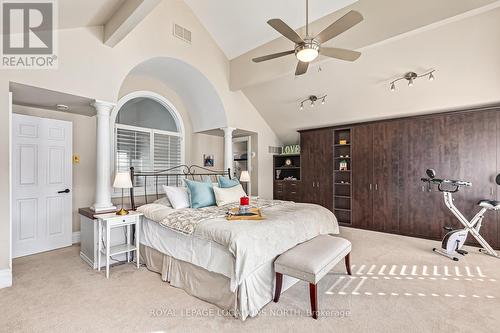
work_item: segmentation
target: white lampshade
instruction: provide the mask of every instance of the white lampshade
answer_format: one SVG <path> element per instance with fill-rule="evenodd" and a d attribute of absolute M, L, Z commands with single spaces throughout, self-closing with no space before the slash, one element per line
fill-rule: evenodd
<path fill-rule="evenodd" d="M 114 188 L 132 188 L 133 186 L 131 180 L 130 174 L 127 172 L 118 172 L 117 174 L 116 172 L 115 179 L 113 185 Z"/>
<path fill-rule="evenodd" d="M 245 170 L 246 171 L 242 171 L 240 175 L 240 182 L 250 182 L 250 177 L 249 172 Z"/>

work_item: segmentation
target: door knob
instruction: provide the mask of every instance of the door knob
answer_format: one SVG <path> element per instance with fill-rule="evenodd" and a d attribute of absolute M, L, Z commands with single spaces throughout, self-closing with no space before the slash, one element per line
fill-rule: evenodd
<path fill-rule="evenodd" d="M 57 193 L 59 194 L 66 193 L 70 193 L 70 189 L 66 189 L 62 191 L 58 191 Z"/>

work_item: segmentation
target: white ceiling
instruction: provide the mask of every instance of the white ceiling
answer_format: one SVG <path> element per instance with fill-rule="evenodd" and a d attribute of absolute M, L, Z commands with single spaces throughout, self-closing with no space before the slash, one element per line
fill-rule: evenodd
<path fill-rule="evenodd" d="M 69 111 L 60 111 L 68 113 L 83 115 L 91 117 L 97 113 L 92 105 L 94 100 L 86 97 L 78 96 L 27 85 L 11 82 L 9 88 L 13 95 L 13 104 L 50 110 L 55 111 L 59 111 L 56 107 L 57 104 L 62 104 L 69 107 Z"/>
<path fill-rule="evenodd" d="M 102 25 L 107 22 L 112 15 L 126 0 L 65 0 L 61 1 L 57 1 L 58 10 L 59 14 L 58 19 L 58 25 L 59 29 L 65 29 L 90 26 L 97 26 Z"/>
<path fill-rule="evenodd" d="M 250 1 L 220 0 L 215 1 L 201 0 L 184 0 L 211 34 L 228 58 L 232 59 L 280 36 L 277 32 L 265 23 L 272 18 L 280 18 L 293 28 L 297 29 L 305 25 L 305 0 L 254 0 Z M 309 9 L 310 22 L 316 20 L 351 4 L 358 0 L 310 0 Z"/>
<path fill-rule="evenodd" d="M 500 42 L 500 1 L 498 8 L 446 24 L 380 45 L 363 50 L 363 55 L 358 61 L 351 63 L 332 61 L 313 64 L 307 74 L 296 78 L 292 74 L 249 87 L 242 90 L 282 141 L 287 144 L 298 142 L 297 130 L 419 114 L 470 106 L 500 103 L 500 79 Z M 408 87 L 406 82 L 397 82 L 397 91 L 391 92 L 389 88 L 392 80 L 410 70 L 419 73 L 423 73 L 432 68 L 436 69 L 436 80 L 431 82 L 424 78 L 416 80 L 413 87 Z M 300 101 L 313 94 L 317 95 L 328 94 L 326 105 L 318 104 L 313 108 L 305 106 L 303 111 L 299 110 Z M 320 64 L 323 71 L 317 71 Z"/>

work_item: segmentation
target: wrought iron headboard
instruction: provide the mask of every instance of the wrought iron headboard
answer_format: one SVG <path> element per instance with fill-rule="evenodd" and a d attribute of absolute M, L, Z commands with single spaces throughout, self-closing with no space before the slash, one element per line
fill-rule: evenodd
<path fill-rule="evenodd" d="M 225 171 L 217 171 L 195 165 L 187 166 L 189 165 L 181 165 L 168 169 L 159 171 L 145 172 L 136 172 L 133 166 L 130 169 L 130 176 L 133 184 L 135 185 L 137 180 L 144 179 L 144 184 L 140 186 L 144 189 L 144 194 L 142 195 L 146 204 L 148 203 L 148 187 L 154 186 L 156 199 L 160 198 L 159 186 L 161 181 L 161 185 L 174 186 L 183 186 L 183 179 L 199 180 L 202 181 L 206 177 L 210 177 L 210 179 L 216 183 L 216 176 L 228 176 L 231 180 L 231 172 L 230 168 Z M 131 205 L 133 210 L 137 209 L 134 193 L 134 186 L 130 190 L 130 197 Z M 154 183 L 148 182 L 149 179 L 153 179 Z"/>

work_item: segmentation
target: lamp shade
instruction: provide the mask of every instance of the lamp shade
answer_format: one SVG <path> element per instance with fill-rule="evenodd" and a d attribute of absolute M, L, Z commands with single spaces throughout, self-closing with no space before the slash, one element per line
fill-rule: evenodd
<path fill-rule="evenodd" d="M 133 186 L 131 181 L 130 174 L 127 172 L 119 172 L 117 173 L 116 173 L 113 185 L 114 188 L 132 188 Z"/>
<path fill-rule="evenodd" d="M 240 182 L 250 182 L 250 177 L 249 172 L 245 170 L 246 171 L 242 171 L 240 175 Z"/>

